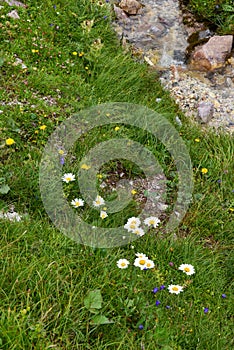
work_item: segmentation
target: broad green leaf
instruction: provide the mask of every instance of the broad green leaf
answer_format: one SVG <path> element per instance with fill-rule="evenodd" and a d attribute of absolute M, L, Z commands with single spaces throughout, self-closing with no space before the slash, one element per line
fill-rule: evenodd
<path fill-rule="evenodd" d="M 1 186 L 0 187 L 0 193 L 2 194 L 6 194 L 10 191 L 10 187 L 6 184 L 5 184 Z"/>
<path fill-rule="evenodd" d="M 106 316 L 102 315 L 97 315 L 92 318 L 92 323 L 96 325 L 109 324 L 114 322 L 112 321 L 110 321 Z"/>
<path fill-rule="evenodd" d="M 84 303 L 85 307 L 91 311 L 93 311 L 90 309 L 100 309 L 102 307 L 102 303 L 103 299 L 102 298 L 101 291 L 99 290 L 93 290 L 95 291 L 90 291 L 87 295 L 84 300 Z"/>

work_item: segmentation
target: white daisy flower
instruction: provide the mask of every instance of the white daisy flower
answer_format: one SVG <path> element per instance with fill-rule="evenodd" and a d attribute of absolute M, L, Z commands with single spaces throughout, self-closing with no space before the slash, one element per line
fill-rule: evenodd
<path fill-rule="evenodd" d="M 134 254 L 139 258 L 144 258 L 148 259 L 148 258 L 145 254 L 141 253 L 136 252 L 138 253 Z"/>
<path fill-rule="evenodd" d="M 137 257 L 134 262 L 134 266 L 139 267 L 140 267 L 141 271 L 142 270 L 146 267 L 146 262 L 147 264 L 148 258 L 146 257 Z"/>
<path fill-rule="evenodd" d="M 152 260 L 148 259 L 146 262 L 145 267 L 148 269 L 154 268 L 155 266 L 154 262 Z"/>
<path fill-rule="evenodd" d="M 132 232 L 138 236 L 140 236 L 140 237 L 144 235 L 145 233 L 143 229 L 139 227 L 137 227 L 137 228 L 132 231 Z"/>
<path fill-rule="evenodd" d="M 122 269 L 126 269 L 128 266 L 130 262 L 126 259 L 119 259 L 117 262 L 117 266 Z"/>
<path fill-rule="evenodd" d="M 127 222 L 124 226 L 124 228 L 128 230 L 128 232 L 132 231 L 139 227 L 141 223 L 140 219 L 135 217 L 130 217 L 132 218 L 129 218 Z"/>
<path fill-rule="evenodd" d="M 169 292 L 174 294 L 178 294 L 183 291 L 183 287 L 179 285 L 169 285 L 168 288 Z"/>
<path fill-rule="evenodd" d="M 191 275 L 195 273 L 195 270 L 193 266 L 189 264 L 181 264 L 178 269 L 182 271 L 188 275 Z"/>
<path fill-rule="evenodd" d="M 144 224 L 150 227 L 151 226 L 153 226 L 155 228 L 159 225 L 160 221 L 161 220 L 156 217 L 150 216 L 152 217 L 149 217 L 144 220 Z"/>
<path fill-rule="evenodd" d="M 71 173 L 67 173 L 63 175 L 62 180 L 63 181 L 67 183 L 68 183 L 75 180 L 75 175 Z"/>
<path fill-rule="evenodd" d="M 106 211 L 101 211 L 100 214 L 101 219 L 105 219 L 108 215 Z"/>
<path fill-rule="evenodd" d="M 82 199 L 78 198 L 78 200 L 76 197 L 75 199 L 71 201 L 71 206 L 72 204 L 75 208 L 79 207 L 84 206 L 84 201 Z"/>
<path fill-rule="evenodd" d="M 98 195 L 95 200 L 94 202 L 93 200 L 93 205 L 96 207 L 98 207 L 105 204 L 105 202 L 103 198 L 99 195 Z"/>

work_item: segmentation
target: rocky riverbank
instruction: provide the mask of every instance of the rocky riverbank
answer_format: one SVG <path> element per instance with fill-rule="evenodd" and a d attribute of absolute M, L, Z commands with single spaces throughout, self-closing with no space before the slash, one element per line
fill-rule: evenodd
<path fill-rule="evenodd" d="M 124 45 L 130 45 L 134 55 L 159 71 L 161 75 L 160 80 L 164 87 L 169 90 L 172 96 L 187 116 L 205 125 L 232 133 L 234 129 L 234 61 L 233 40 L 232 36 L 217 38 L 213 28 L 209 29 L 202 23 L 197 23 L 189 13 L 189 21 L 186 13 L 181 11 L 178 0 L 142 0 L 140 4 L 137 0 L 123 0 L 114 2 L 114 9 L 116 16 L 116 20 L 113 25 Z M 193 46 L 192 39 L 202 46 Z M 184 24 L 185 15 L 188 25 Z M 190 58 L 188 61 L 188 53 Z"/>

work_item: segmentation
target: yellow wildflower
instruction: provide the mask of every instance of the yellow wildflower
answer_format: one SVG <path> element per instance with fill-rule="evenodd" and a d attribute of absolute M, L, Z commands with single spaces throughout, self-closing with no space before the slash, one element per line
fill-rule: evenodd
<path fill-rule="evenodd" d="M 32 51 L 31 49 L 32 53 L 38 53 L 40 51 L 38 50 L 32 49 Z"/>
<path fill-rule="evenodd" d="M 196 137 L 195 142 L 200 142 L 200 140 L 201 139 L 197 138 Z"/>
<path fill-rule="evenodd" d="M 86 164 L 82 164 L 81 167 L 81 169 L 87 170 L 91 168 L 92 167 Z"/>
<path fill-rule="evenodd" d="M 77 56 L 78 53 L 75 51 L 71 53 L 73 54 L 71 55 Z"/>
<path fill-rule="evenodd" d="M 201 172 L 204 174 L 208 173 L 208 169 L 207 168 L 203 168 L 202 167 Z"/>
<path fill-rule="evenodd" d="M 116 126 L 115 129 L 115 131 L 117 131 L 121 128 L 117 126 Z"/>
<path fill-rule="evenodd" d="M 80 52 L 79 55 L 79 57 L 82 57 L 84 54 L 84 52 Z"/>
<path fill-rule="evenodd" d="M 133 195 L 137 194 L 137 191 L 133 189 L 132 191 L 131 189 L 131 194 Z"/>
<path fill-rule="evenodd" d="M 45 130 L 47 126 L 45 125 L 41 125 L 40 128 L 40 130 Z"/>
<path fill-rule="evenodd" d="M 14 139 L 10 138 L 9 137 L 6 141 L 6 145 L 8 145 L 9 146 L 14 144 L 15 143 Z"/>

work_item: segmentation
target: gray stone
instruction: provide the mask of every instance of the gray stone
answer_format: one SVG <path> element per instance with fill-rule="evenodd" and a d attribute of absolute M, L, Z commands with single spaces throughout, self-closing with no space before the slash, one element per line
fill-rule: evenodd
<path fill-rule="evenodd" d="M 213 103 L 204 101 L 203 101 L 199 103 L 198 108 L 198 117 L 200 122 L 203 123 L 207 123 L 212 119 L 214 112 L 214 107 Z"/>

